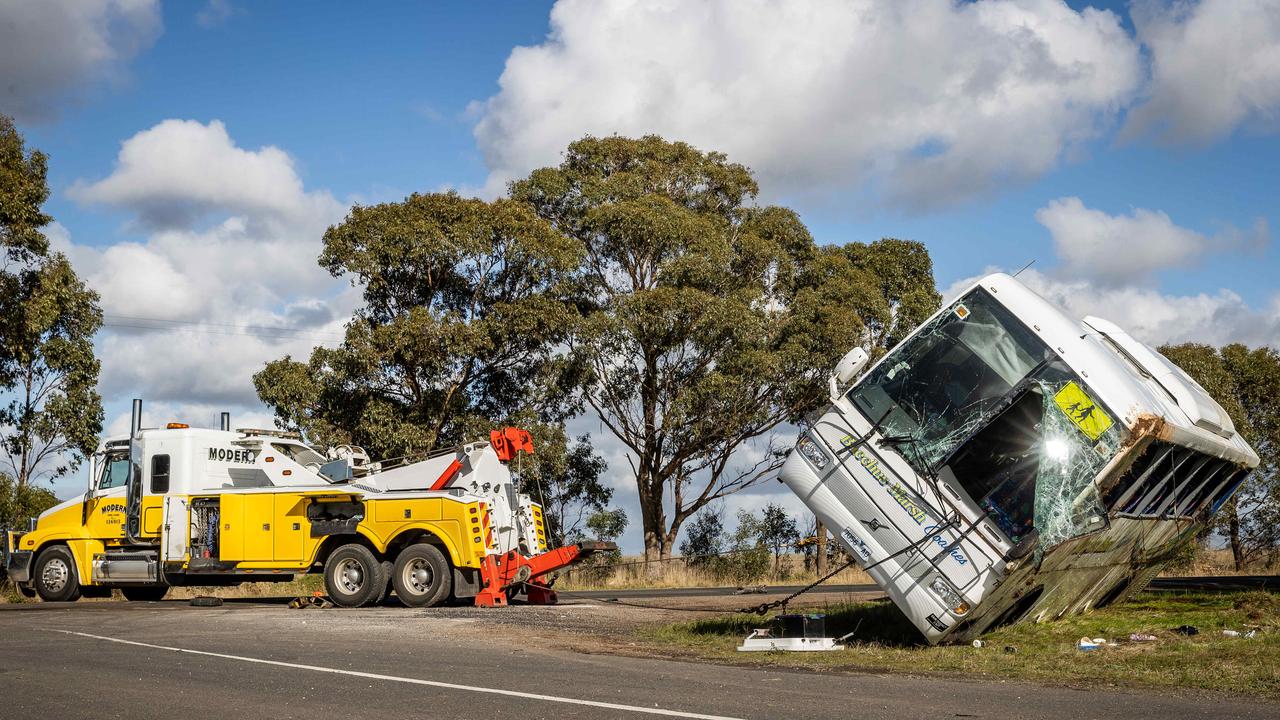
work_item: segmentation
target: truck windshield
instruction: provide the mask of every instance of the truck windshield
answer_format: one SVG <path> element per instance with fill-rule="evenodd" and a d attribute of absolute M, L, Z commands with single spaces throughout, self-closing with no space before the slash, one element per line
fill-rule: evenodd
<path fill-rule="evenodd" d="M 955 302 L 948 310 L 922 327 L 918 333 L 898 347 L 849 393 L 849 400 L 873 422 L 881 420 L 881 435 L 912 438 L 909 461 L 922 471 L 949 455 L 958 443 L 991 418 L 1003 399 L 1036 368 L 1052 357 L 1050 349 L 980 287 Z"/>

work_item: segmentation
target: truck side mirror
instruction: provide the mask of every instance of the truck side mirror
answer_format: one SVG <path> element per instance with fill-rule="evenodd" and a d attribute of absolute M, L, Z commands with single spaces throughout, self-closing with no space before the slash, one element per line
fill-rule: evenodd
<path fill-rule="evenodd" d="M 829 381 L 831 397 L 833 401 L 839 397 L 843 388 L 855 379 L 867 365 L 870 356 L 860 347 L 855 347 L 843 356 L 836 366 L 834 372 Z"/>

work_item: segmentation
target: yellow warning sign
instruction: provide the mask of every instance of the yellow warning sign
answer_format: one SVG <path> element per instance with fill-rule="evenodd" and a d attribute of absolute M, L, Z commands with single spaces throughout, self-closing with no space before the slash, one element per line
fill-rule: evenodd
<path fill-rule="evenodd" d="M 1070 381 L 1057 392 L 1054 399 L 1057 405 L 1062 411 L 1090 440 L 1095 441 L 1112 426 L 1113 422 L 1106 412 L 1089 397 L 1074 381 Z"/>

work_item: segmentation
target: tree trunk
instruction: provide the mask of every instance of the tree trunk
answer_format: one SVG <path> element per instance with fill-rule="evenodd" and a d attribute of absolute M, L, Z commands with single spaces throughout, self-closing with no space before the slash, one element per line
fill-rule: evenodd
<path fill-rule="evenodd" d="M 1244 553 L 1240 532 L 1240 523 L 1237 510 L 1237 503 L 1232 501 L 1228 510 L 1228 533 L 1236 571 L 1239 572 L 1243 571 L 1245 562 Z"/>
<path fill-rule="evenodd" d="M 817 554 L 815 564 L 816 573 L 818 577 L 824 576 L 827 571 L 827 540 L 825 527 L 819 519 L 816 523 L 816 550 Z"/>

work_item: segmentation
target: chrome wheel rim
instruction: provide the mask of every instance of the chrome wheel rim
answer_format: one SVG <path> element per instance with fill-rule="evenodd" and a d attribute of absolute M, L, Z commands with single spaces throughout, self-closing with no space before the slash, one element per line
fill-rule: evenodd
<path fill-rule="evenodd" d="M 337 584 L 344 592 L 352 594 L 357 593 L 364 585 L 364 569 L 360 562 L 352 558 L 348 558 L 339 562 L 334 570 L 334 578 Z"/>
<path fill-rule="evenodd" d="M 426 594 L 433 584 L 434 574 L 430 565 L 426 560 L 418 558 L 407 563 L 402 572 L 402 577 L 405 587 L 417 595 Z"/>
<path fill-rule="evenodd" d="M 69 568 L 63 559 L 59 558 L 53 558 L 44 565 L 41 576 L 41 581 L 44 587 L 49 591 L 53 593 L 57 593 L 61 591 L 66 587 L 69 577 Z"/>

